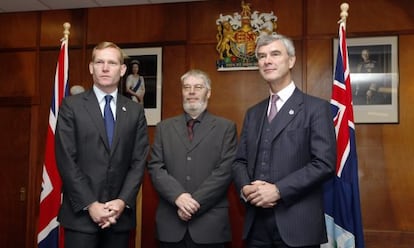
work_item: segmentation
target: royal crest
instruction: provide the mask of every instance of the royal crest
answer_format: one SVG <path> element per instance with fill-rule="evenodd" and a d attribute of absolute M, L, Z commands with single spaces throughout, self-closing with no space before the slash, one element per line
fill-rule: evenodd
<path fill-rule="evenodd" d="M 223 70 L 241 67 L 246 68 L 257 68 L 257 61 L 255 57 L 256 39 L 262 34 L 270 34 L 275 33 L 277 26 L 276 22 L 277 18 L 273 13 L 273 11 L 269 13 L 261 13 L 258 11 L 252 11 L 249 3 L 242 1 L 241 4 L 242 10 L 240 14 L 236 12 L 232 15 L 226 15 L 220 14 L 220 17 L 216 21 L 217 28 L 218 32 L 216 36 L 217 40 L 217 44 L 216 49 L 219 54 L 219 59 L 217 62 L 217 70 Z"/>

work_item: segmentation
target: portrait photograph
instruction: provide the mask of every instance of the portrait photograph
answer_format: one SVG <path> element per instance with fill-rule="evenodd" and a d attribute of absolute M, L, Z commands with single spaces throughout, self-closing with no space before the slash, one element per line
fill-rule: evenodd
<path fill-rule="evenodd" d="M 390 36 L 389 37 L 347 38 L 349 65 L 355 123 L 398 123 L 398 62 L 397 37 Z M 336 45 L 339 40 L 335 39 Z"/>
<path fill-rule="evenodd" d="M 161 48 L 136 48 L 131 49 L 122 49 L 128 57 L 126 58 L 125 63 L 127 67 L 127 71 L 123 77 L 120 85 L 122 94 L 144 106 L 148 126 L 149 125 L 156 125 L 161 119 L 161 102 L 162 82 L 161 78 L 162 64 L 162 52 Z"/>

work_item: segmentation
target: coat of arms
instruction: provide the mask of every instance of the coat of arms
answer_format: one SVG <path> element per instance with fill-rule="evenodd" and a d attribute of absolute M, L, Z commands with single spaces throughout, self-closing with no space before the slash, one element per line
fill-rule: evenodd
<path fill-rule="evenodd" d="M 276 22 L 277 18 L 273 13 L 273 11 L 269 13 L 261 13 L 258 11 L 252 11 L 250 5 L 242 0 L 241 4 L 242 10 L 240 14 L 236 12 L 232 15 L 226 15 L 220 14 L 220 17 L 216 21 L 217 28 L 218 32 L 216 36 L 218 44 L 217 44 L 216 49 L 219 54 L 219 59 L 217 62 L 217 70 L 229 70 L 238 68 L 245 69 L 257 69 L 257 61 L 255 57 L 256 40 L 262 33 L 270 34 L 275 33 L 277 26 Z"/>

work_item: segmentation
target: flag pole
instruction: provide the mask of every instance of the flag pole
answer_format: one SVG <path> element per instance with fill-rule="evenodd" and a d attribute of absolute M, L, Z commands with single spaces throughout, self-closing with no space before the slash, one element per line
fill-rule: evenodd
<path fill-rule="evenodd" d="M 68 22 L 66 22 L 63 24 L 64 30 L 63 32 L 64 36 L 62 39 L 63 40 L 68 40 L 69 38 L 70 31 L 69 30 L 71 26 L 72 25 Z"/>
<path fill-rule="evenodd" d="M 346 20 L 348 16 L 348 14 L 349 4 L 347 3 L 342 3 L 340 7 L 341 11 L 340 15 L 341 19 L 337 22 L 339 23 L 343 22 L 346 27 Z"/>
<path fill-rule="evenodd" d="M 320 248 L 332 248 L 336 247 L 347 248 L 365 248 L 360 204 L 358 170 L 358 163 L 356 147 L 351 84 L 348 53 L 346 38 L 346 20 L 348 16 L 349 5 L 343 2 L 340 6 L 341 11 L 340 15 L 338 35 L 338 51 L 336 59 L 332 89 L 331 107 L 335 128 L 337 143 L 337 159 L 335 176 L 326 182 L 324 186 L 324 203 L 325 217 L 328 239 L 328 243 L 322 244 Z"/>

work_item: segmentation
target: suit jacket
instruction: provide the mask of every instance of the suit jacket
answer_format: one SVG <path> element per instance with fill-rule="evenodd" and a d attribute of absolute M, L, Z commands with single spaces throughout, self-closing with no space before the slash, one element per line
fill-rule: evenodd
<path fill-rule="evenodd" d="M 296 88 L 294 92 L 279 111 L 274 120 L 276 126 L 272 137 L 271 154 L 270 183 L 276 184 L 279 189 L 281 198 L 273 209 L 275 219 L 282 239 L 290 246 L 303 246 L 314 245 L 327 242 L 326 230 L 324 218 L 322 185 L 325 180 L 333 175 L 336 162 L 336 140 L 329 103 L 320 99 L 305 94 Z M 254 180 L 254 173 L 259 150 L 260 138 L 264 123 L 267 119 L 268 98 L 248 110 L 245 117 L 240 142 L 233 167 L 234 179 L 236 187 L 240 192 L 243 186 Z M 247 203 L 246 217 L 243 237 L 246 239 L 254 221 L 256 208 Z"/>
<path fill-rule="evenodd" d="M 56 157 L 57 166 L 63 182 L 63 202 L 59 214 L 58 219 L 65 228 L 91 233 L 100 230 L 97 224 L 92 221 L 86 207 L 95 201 L 104 202 L 118 198 L 124 200 L 127 206 L 115 225 L 110 226 L 116 231 L 124 231 L 132 229 L 136 225 L 135 214 L 135 205 L 137 193 L 141 184 L 149 148 L 146 121 L 142 105 L 138 104 L 123 96 L 118 93 L 117 100 L 116 121 L 112 147 L 109 148 L 102 114 L 95 94 L 92 89 L 81 94 L 64 98 L 60 108 L 55 135 Z"/>
<path fill-rule="evenodd" d="M 177 242 L 182 240 L 187 230 L 196 243 L 220 243 L 232 240 L 228 214 L 228 206 L 227 195 L 228 187 L 231 181 L 231 167 L 237 147 L 237 135 L 235 123 L 205 112 L 204 116 L 198 127 L 196 134 L 191 143 L 188 138 L 186 123 L 184 114 L 160 122 L 156 127 L 155 140 L 152 148 L 151 159 L 148 167 L 152 182 L 159 195 L 159 204 L 157 209 L 156 218 L 157 235 L 159 240 L 165 242 Z M 189 222 L 182 221 L 178 216 L 175 201 L 178 196 L 186 192 L 190 193 L 195 200 L 199 202 L 201 208 Z"/>

